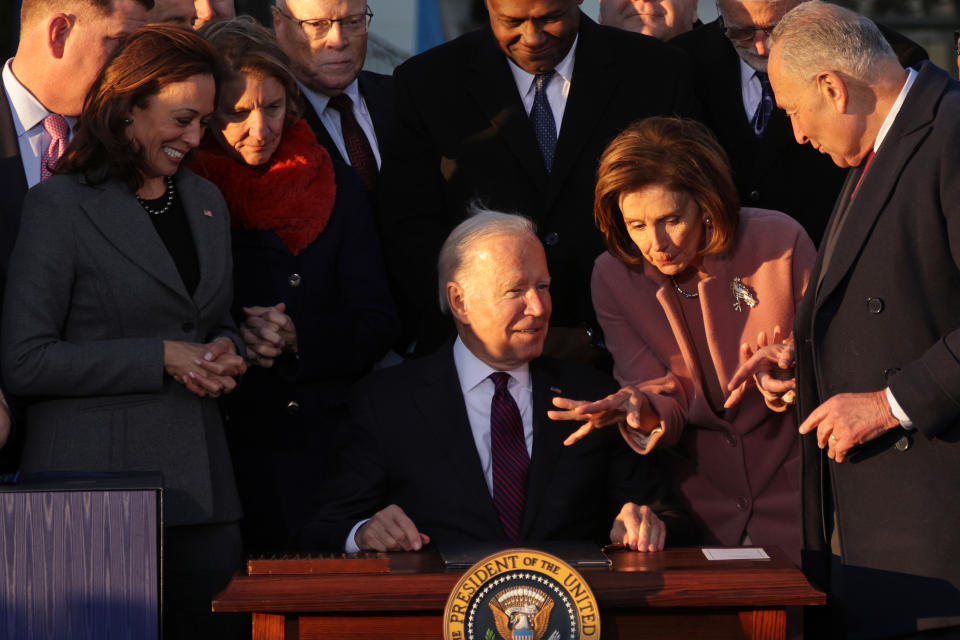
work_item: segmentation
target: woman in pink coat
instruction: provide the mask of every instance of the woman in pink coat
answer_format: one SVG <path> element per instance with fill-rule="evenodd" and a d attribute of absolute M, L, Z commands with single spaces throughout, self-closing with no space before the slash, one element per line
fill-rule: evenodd
<path fill-rule="evenodd" d="M 728 387 L 739 365 L 772 339 L 787 365 L 792 357 L 789 342 L 782 340 L 780 327 L 789 331 L 813 264 L 815 249 L 800 224 L 783 213 L 740 207 L 725 153 L 705 126 L 691 120 L 652 118 L 633 124 L 611 143 L 600 160 L 594 212 L 609 250 L 596 260 L 592 281 L 593 303 L 615 364 L 614 373 L 624 389 L 597 402 L 557 398 L 551 417 L 586 421 L 568 444 L 603 426 L 618 423 L 626 442 L 640 454 L 665 448 L 678 489 L 700 521 L 708 541 L 724 545 L 777 545 L 800 563 L 799 441 L 790 380 L 763 372 L 728 393 Z"/>

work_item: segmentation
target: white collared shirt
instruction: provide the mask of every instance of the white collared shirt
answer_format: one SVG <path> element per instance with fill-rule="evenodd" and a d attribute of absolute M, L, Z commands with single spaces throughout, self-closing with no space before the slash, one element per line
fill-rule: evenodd
<path fill-rule="evenodd" d="M 315 110 L 344 160 L 349 164 L 350 162 L 342 132 L 339 112 L 333 108 L 328 108 L 330 96 L 313 90 L 298 82 L 301 91 L 305 98 Z M 352 110 L 357 121 L 370 145 L 379 168 L 381 164 L 381 157 L 373 122 L 367 105 L 359 89 L 358 80 L 354 80 L 343 92 L 350 98 L 353 104 Z"/>
<path fill-rule="evenodd" d="M 458 337 L 453 346 L 453 358 L 466 408 L 468 420 L 489 492 L 493 496 L 493 487 L 490 416 L 495 385 L 489 376 L 498 370 L 493 368 L 475 356 Z M 528 453 L 532 458 L 533 444 L 533 419 L 532 380 L 527 363 L 516 369 L 506 371 L 511 377 L 507 388 L 516 402 L 522 419 L 525 442 Z M 345 542 L 345 552 L 354 553 L 360 550 L 355 540 L 356 531 L 370 519 L 366 518 L 356 523 L 350 531 Z"/>
<path fill-rule="evenodd" d="M 752 121 L 762 98 L 762 87 L 756 71 L 741 59 L 738 58 L 740 66 L 742 97 L 745 113 L 748 121 Z"/>
<path fill-rule="evenodd" d="M 35 186 L 41 179 L 41 165 L 43 153 L 51 141 L 51 137 L 43 125 L 43 120 L 52 113 L 16 78 L 11 67 L 12 57 L 3 65 L 2 76 L 3 84 L 10 107 L 28 188 Z M 69 128 L 68 139 L 72 138 L 76 117 L 64 116 Z"/>
<path fill-rule="evenodd" d="M 546 95 L 553 114 L 558 136 L 561 128 L 563 116 L 567 100 L 572 84 L 572 75 L 574 67 L 576 49 L 579 37 L 577 35 L 566 56 L 555 66 L 556 76 L 547 84 Z M 526 112 L 529 116 L 533 106 L 536 91 L 535 86 L 536 76 L 522 69 L 508 57 L 508 65 L 511 71 Z"/>

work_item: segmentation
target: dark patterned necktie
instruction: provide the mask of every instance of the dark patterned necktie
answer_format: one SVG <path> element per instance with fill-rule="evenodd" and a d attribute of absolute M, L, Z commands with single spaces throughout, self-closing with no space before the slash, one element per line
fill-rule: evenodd
<path fill-rule="evenodd" d="M 360 176 L 367 190 L 372 192 L 376 189 L 378 174 L 378 168 L 375 157 L 369 142 L 358 122 L 353 112 L 353 102 L 344 92 L 330 98 L 329 105 L 339 112 L 342 134 L 350 163 Z"/>
<path fill-rule="evenodd" d="M 527 473 L 530 461 L 525 442 L 519 409 L 508 389 L 510 375 L 504 372 L 496 372 L 490 375 L 496 387 L 491 405 L 491 448 L 493 468 L 493 499 L 506 535 L 512 541 L 518 541 L 524 510 Z"/>
<path fill-rule="evenodd" d="M 758 71 L 755 74 L 761 85 L 761 98 L 752 120 L 753 131 L 756 137 L 762 137 L 768 124 L 774 105 L 774 96 L 772 88 L 769 81 L 767 73 Z"/>
<path fill-rule="evenodd" d="M 551 107 L 546 95 L 546 89 L 555 73 L 555 69 L 535 76 L 535 95 L 530 117 L 544 162 L 547 173 L 551 172 L 557 141 L 557 135 L 556 124 Z"/>

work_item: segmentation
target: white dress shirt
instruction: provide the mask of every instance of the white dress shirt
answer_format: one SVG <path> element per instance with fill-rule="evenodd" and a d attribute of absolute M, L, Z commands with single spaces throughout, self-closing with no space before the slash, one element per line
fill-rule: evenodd
<path fill-rule="evenodd" d="M 328 108 L 330 96 L 313 90 L 298 82 L 302 93 L 306 99 L 315 110 L 334 143 L 347 164 L 351 164 L 347 151 L 342 131 L 339 112 L 332 107 Z M 378 169 L 381 165 L 381 157 L 373 122 L 367 105 L 359 89 L 358 80 L 354 80 L 343 92 L 352 100 L 353 106 L 352 110 L 360 127 L 367 138 L 376 160 Z"/>
<path fill-rule="evenodd" d="M 574 67 L 576 49 L 579 37 L 577 35 L 566 56 L 555 67 L 556 74 L 547 85 L 545 92 L 553 114 L 558 136 L 561 128 L 564 111 L 572 83 L 572 75 Z M 522 69 L 508 57 L 509 66 L 528 117 L 532 109 L 536 93 L 535 82 L 536 76 Z"/>
<path fill-rule="evenodd" d="M 12 117 L 18 140 L 19 149 L 28 187 L 33 187 L 41 181 L 41 165 L 43 152 L 50 145 L 51 137 L 43 125 L 43 120 L 52 113 L 16 78 L 11 67 L 12 58 L 6 61 L 2 71 L 2 81 L 11 110 Z M 64 116 L 69 128 L 68 139 L 72 138 L 76 118 Z"/>
<path fill-rule="evenodd" d="M 491 444 L 491 406 L 496 386 L 489 376 L 498 370 L 493 368 L 475 356 L 458 337 L 453 346 L 453 358 L 464 400 L 468 419 L 489 492 L 493 496 L 493 478 Z M 527 363 L 516 369 L 507 371 L 511 378 L 508 384 L 508 390 L 516 402 L 520 413 L 527 452 L 532 458 L 533 444 L 533 419 L 532 381 Z M 345 552 L 352 553 L 360 550 L 354 538 L 357 531 L 369 518 L 356 523 L 349 533 L 345 545 Z"/>

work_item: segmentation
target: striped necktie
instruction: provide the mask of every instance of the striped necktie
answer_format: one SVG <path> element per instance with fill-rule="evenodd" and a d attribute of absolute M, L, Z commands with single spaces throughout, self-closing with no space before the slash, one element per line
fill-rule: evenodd
<path fill-rule="evenodd" d="M 512 541 L 518 541 L 524 511 L 527 474 L 530 460 L 526 447 L 521 417 L 517 404 L 508 389 L 510 375 L 504 372 L 495 372 L 489 376 L 496 386 L 491 405 L 491 446 L 493 469 L 493 499 L 506 535 Z"/>

